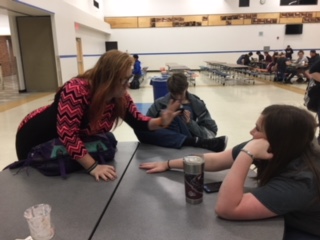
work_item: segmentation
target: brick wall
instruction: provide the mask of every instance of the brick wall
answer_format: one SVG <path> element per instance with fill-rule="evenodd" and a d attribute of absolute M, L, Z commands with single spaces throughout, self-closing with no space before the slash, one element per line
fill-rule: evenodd
<path fill-rule="evenodd" d="M 0 63 L 2 68 L 2 72 L 4 77 L 9 76 L 16 75 L 16 64 L 12 49 L 11 38 L 10 36 L 0 36 Z"/>

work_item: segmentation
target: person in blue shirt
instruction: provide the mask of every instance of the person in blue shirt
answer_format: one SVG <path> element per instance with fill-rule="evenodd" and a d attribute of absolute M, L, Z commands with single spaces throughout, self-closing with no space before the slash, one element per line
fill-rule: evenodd
<path fill-rule="evenodd" d="M 135 61 L 134 64 L 133 73 L 132 71 L 133 76 L 133 80 L 130 83 L 130 88 L 133 89 L 139 89 L 140 85 L 140 79 L 142 75 L 141 66 L 141 62 L 137 59 L 139 59 L 139 56 L 136 54 L 134 54 L 133 57 Z"/>

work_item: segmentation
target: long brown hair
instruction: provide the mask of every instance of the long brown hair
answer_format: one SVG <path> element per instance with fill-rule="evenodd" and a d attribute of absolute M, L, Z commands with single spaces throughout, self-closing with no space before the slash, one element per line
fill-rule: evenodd
<path fill-rule="evenodd" d="M 99 125 L 99 120 L 101 119 L 106 103 L 111 102 L 115 104 L 114 113 L 115 126 L 119 125 L 119 120 L 124 117 L 125 113 L 126 100 L 125 96 L 113 97 L 115 92 L 122 87 L 122 81 L 126 76 L 128 70 L 133 64 L 133 58 L 129 54 L 121 52 L 117 50 L 110 50 L 105 53 L 101 56 L 97 62 L 94 67 L 81 74 L 76 77 L 85 79 L 89 82 L 91 94 L 91 101 L 89 109 L 89 118 L 90 126 L 93 131 L 97 129 Z"/>
<path fill-rule="evenodd" d="M 287 166 L 291 161 L 300 158 L 303 163 L 313 174 L 315 182 L 320 182 L 320 167 L 316 160 L 320 158 L 319 146 L 314 142 L 315 132 L 317 125 L 314 117 L 310 113 L 303 109 L 297 107 L 286 105 L 271 105 L 263 110 L 262 115 L 262 127 L 266 134 L 267 139 L 270 145 L 270 150 L 273 154 L 273 159 L 269 161 L 260 160 L 255 162 L 258 172 L 257 177 L 260 186 L 265 185 L 272 178 L 280 174 Z M 320 186 L 318 183 L 317 188 L 320 197 Z"/>

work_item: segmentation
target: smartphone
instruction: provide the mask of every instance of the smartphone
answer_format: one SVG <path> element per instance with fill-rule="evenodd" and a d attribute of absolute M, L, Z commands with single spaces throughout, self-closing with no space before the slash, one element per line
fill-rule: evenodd
<path fill-rule="evenodd" d="M 184 108 L 180 108 L 177 110 L 181 112 L 179 113 L 183 113 L 184 112 Z"/>
<path fill-rule="evenodd" d="M 207 193 L 211 193 L 218 192 L 222 183 L 222 181 L 218 182 L 216 182 L 208 183 L 204 184 L 204 188 L 203 186 L 205 192 Z"/>

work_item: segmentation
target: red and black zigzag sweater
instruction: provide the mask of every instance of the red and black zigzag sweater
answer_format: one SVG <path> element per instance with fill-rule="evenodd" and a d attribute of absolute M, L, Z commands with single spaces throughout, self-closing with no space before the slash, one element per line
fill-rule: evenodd
<path fill-rule="evenodd" d="M 32 126 L 38 129 L 28 129 L 29 134 L 27 141 L 34 142 L 34 146 L 42 143 L 40 139 L 46 140 L 50 140 L 57 137 L 63 142 L 72 158 L 78 160 L 88 153 L 80 136 L 91 135 L 90 129 L 87 123 L 83 127 L 83 120 L 86 116 L 85 113 L 89 106 L 90 102 L 90 91 L 88 81 L 76 78 L 69 81 L 63 86 L 59 96 L 56 95 L 55 100 L 51 105 L 40 108 L 27 115 L 18 128 L 18 132 L 25 128 Z M 129 94 L 126 94 L 127 104 L 127 111 L 124 120 L 127 123 L 133 128 L 139 130 L 147 130 L 150 118 L 140 113 Z M 104 107 L 105 109 L 97 133 L 108 132 L 112 129 L 114 122 L 113 112 L 115 105 L 113 104 L 108 104 Z M 31 121 L 36 122 L 36 118 L 43 119 L 37 123 L 39 124 L 29 124 Z M 31 151 L 33 146 L 29 146 Z M 33 138 L 40 138 L 38 139 L 31 139 Z"/>

